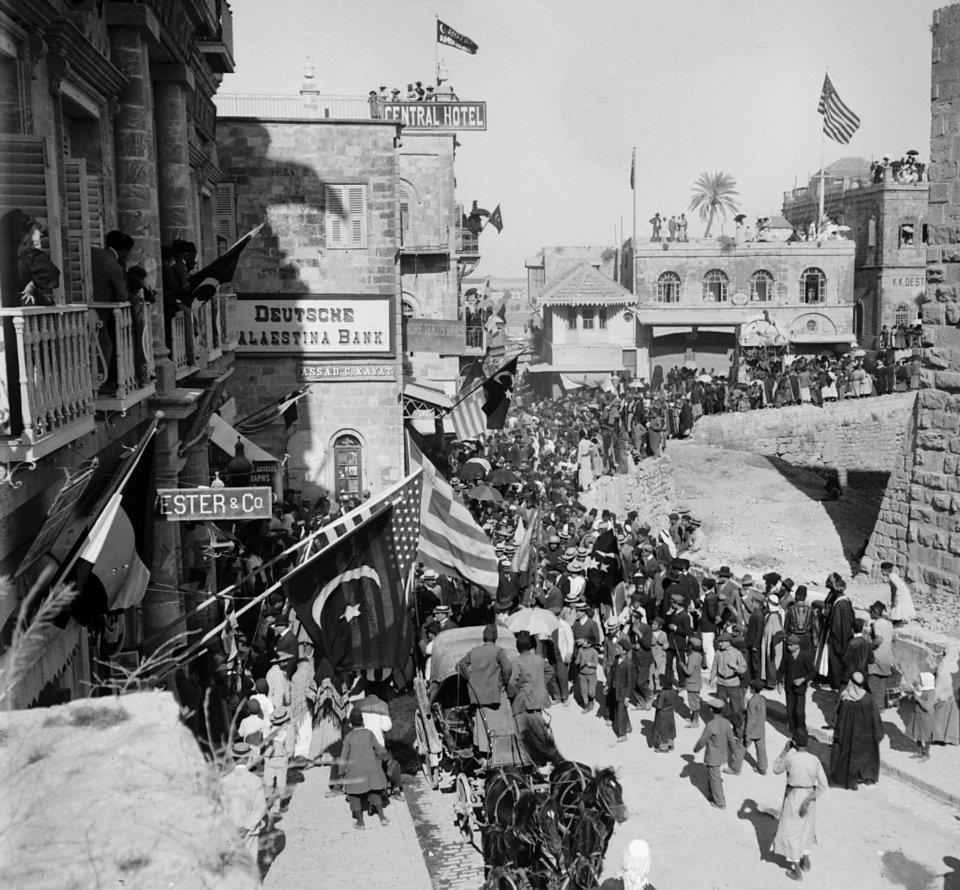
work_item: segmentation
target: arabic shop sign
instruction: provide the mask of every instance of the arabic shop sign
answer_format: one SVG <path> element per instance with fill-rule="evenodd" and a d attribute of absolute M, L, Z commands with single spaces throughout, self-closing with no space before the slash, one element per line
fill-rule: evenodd
<path fill-rule="evenodd" d="M 240 294 L 237 303 L 239 337 L 236 352 L 245 354 L 300 355 L 347 358 L 368 356 L 381 358 L 394 355 L 394 298 L 387 295 L 345 295 L 289 296 L 277 294 L 256 295 Z"/>
<path fill-rule="evenodd" d="M 487 130 L 486 103 L 482 101 L 431 101 L 429 102 L 386 102 L 383 106 L 382 117 L 387 120 L 400 122 L 410 130 Z"/>
<path fill-rule="evenodd" d="M 207 488 L 197 489 L 157 489 L 159 514 L 169 521 L 207 521 L 269 519 L 272 515 L 272 491 L 270 487 L 233 487 L 218 489 Z"/>

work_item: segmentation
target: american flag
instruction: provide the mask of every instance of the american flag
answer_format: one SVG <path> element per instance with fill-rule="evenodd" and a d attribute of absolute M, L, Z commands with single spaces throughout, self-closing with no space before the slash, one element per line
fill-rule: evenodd
<path fill-rule="evenodd" d="M 316 648 L 318 663 L 325 661 L 335 670 L 371 670 L 403 667 L 412 644 L 412 629 L 406 615 L 408 580 L 418 548 L 423 477 L 419 469 L 396 486 L 329 525 L 315 538 L 312 554 L 282 580 L 282 587 Z"/>
<path fill-rule="evenodd" d="M 454 404 L 450 415 L 454 426 L 456 437 L 461 440 L 475 438 L 486 430 L 486 417 L 482 411 L 482 407 L 485 401 L 485 396 L 482 383 Z"/>
<path fill-rule="evenodd" d="M 423 469 L 423 490 L 420 511 L 419 559 L 428 567 L 442 574 L 460 577 L 495 594 L 499 584 L 498 563 L 495 551 L 487 535 L 474 519 L 465 505 L 456 496 L 451 485 L 440 476 L 436 468 L 408 437 L 410 462 Z"/>
<path fill-rule="evenodd" d="M 826 74 L 818 106 L 818 111 L 823 117 L 823 132 L 836 142 L 847 145 L 860 125 L 860 119 L 839 97 L 828 75 Z"/>

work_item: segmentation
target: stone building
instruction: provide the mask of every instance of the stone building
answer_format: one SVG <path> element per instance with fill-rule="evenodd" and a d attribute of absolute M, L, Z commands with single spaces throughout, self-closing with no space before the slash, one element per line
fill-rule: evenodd
<path fill-rule="evenodd" d="M 162 409 L 153 460 L 159 486 L 210 484 L 207 421 L 227 377 L 236 339 L 233 295 L 220 292 L 209 302 L 167 318 L 171 333 L 166 335 L 160 296 L 146 315 L 143 348 L 149 375 L 137 375 L 134 337 L 139 335 L 129 301 L 94 305 L 90 250 L 103 246 L 106 232 L 118 228 L 136 241 L 129 261 L 146 269 L 147 283 L 159 291 L 160 246 L 178 238 L 195 242 L 200 266 L 217 255 L 220 229 L 215 211 L 221 180 L 214 141 L 215 113 L 212 97 L 224 73 L 233 70 L 230 6 L 221 0 L 159 0 L 101 3 L 0 1 L 0 216 L 4 220 L 0 290 L 5 360 L 0 367 L 0 575 L 13 578 L 13 589 L 0 599 L 0 620 L 6 641 L 18 603 L 34 585 L 42 592 L 54 560 L 69 560 L 67 528 L 81 540 L 97 517 L 65 509 L 63 529 L 56 514 L 77 490 L 99 491 L 128 445 L 135 444 Z M 154 529 L 150 583 L 143 601 L 119 616 L 120 660 L 136 662 L 145 641 L 183 629 L 177 622 L 205 590 L 216 589 L 216 566 L 201 548 L 210 539 L 204 528 L 159 521 Z M 13 698 L 19 706 L 89 693 L 91 649 L 103 639 L 99 619 L 87 630 L 74 621 L 49 629 L 39 659 L 29 667 Z M 46 226 L 43 246 L 63 275 L 52 306 L 23 306 L 16 263 L 20 213 Z M 117 387 L 104 388 L 111 365 L 97 339 L 103 326 L 111 333 Z"/>
<path fill-rule="evenodd" d="M 633 295 L 590 264 L 582 262 L 566 268 L 539 293 L 539 306 L 543 321 L 542 347 L 538 359 L 528 367 L 531 383 L 539 393 L 549 395 L 584 385 L 597 386 L 612 373 L 626 371 L 633 375 L 636 371 L 635 315 Z"/>
<path fill-rule="evenodd" d="M 570 268 L 580 263 L 586 263 L 601 272 L 610 279 L 615 279 L 617 275 L 617 248 L 598 246 L 551 246 L 544 247 L 526 261 L 528 299 L 533 308 L 538 306 L 540 293 L 547 285 Z"/>
<path fill-rule="evenodd" d="M 960 145 L 955 135 L 960 124 L 960 85 L 955 72 L 960 53 L 960 3 L 934 11 L 932 27 L 931 142 L 925 300 L 922 304 L 924 386 L 920 389 L 900 458 L 887 486 L 878 521 L 867 550 L 874 572 L 880 560 L 894 561 L 913 585 L 918 605 L 928 607 L 941 625 L 955 628 L 960 622 L 960 401 L 960 256 L 957 220 L 960 216 Z"/>
<path fill-rule="evenodd" d="M 707 241 L 638 243 L 632 271 L 627 263 L 622 285 L 636 294 L 637 342 L 637 375 L 647 378 L 658 364 L 665 370 L 689 362 L 726 374 L 737 345 L 754 345 L 769 338 L 790 343 L 793 351 L 811 353 L 845 351 L 854 340 L 853 325 L 854 242 L 848 241 L 800 242 L 737 242 L 733 238 Z M 624 255 L 630 255 L 629 241 Z"/>
<path fill-rule="evenodd" d="M 894 181 L 889 166 L 882 182 L 872 183 L 868 161 L 860 158 L 844 158 L 825 168 L 824 213 L 835 223 L 850 227 L 849 237 L 856 242 L 854 273 L 854 333 L 861 346 L 876 348 L 879 333 L 884 326 L 890 329 L 902 324 L 913 324 L 918 318 L 920 299 L 924 293 L 926 252 L 928 238 L 927 201 L 929 182 L 910 183 Z M 819 173 L 810 178 L 809 185 L 784 193 L 783 214 L 796 228 L 806 230 L 819 214 Z"/>

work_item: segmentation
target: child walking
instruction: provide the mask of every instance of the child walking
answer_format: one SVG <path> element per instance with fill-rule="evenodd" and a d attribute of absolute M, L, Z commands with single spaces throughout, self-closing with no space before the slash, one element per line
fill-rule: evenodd
<path fill-rule="evenodd" d="M 673 678 L 668 676 L 663 679 L 663 688 L 657 695 L 654 701 L 655 714 L 651 737 L 651 744 L 658 753 L 664 753 L 673 750 L 676 736 L 675 708 L 679 701 L 679 695 L 673 687 Z"/>
<path fill-rule="evenodd" d="M 913 688 L 908 694 L 913 700 L 913 708 L 905 723 L 905 733 L 917 743 L 919 750 L 911 758 L 923 761 L 928 760 L 930 756 L 930 745 L 932 740 L 934 725 L 935 691 L 935 675 L 931 672 L 921 672 L 919 684 L 915 683 Z"/>
<path fill-rule="evenodd" d="M 743 741 L 745 752 L 749 750 L 751 743 L 755 745 L 756 755 L 756 771 L 762 775 L 766 775 L 768 768 L 768 764 L 765 741 L 766 709 L 767 702 L 761 691 L 764 687 L 763 681 L 757 678 L 750 682 L 747 702 Z"/>
<path fill-rule="evenodd" d="M 684 683 L 689 711 L 689 721 L 684 725 L 688 728 L 695 728 L 699 726 L 701 702 L 703 658 L 701 638 L 697 635 L 692 635 L 689 639 L 690 648 L 686 659 L 681 666 L 685 679 Z"/>

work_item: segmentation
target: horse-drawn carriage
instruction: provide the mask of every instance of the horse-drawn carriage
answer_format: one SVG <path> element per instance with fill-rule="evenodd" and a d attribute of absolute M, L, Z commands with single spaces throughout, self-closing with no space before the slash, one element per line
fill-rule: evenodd
<path fill-rule="evenodd" d="M 486 886 L 497 890 L 581 888 L 599 887 L 604 855 L 615 822 L 626 819 L 621 787 L 612 770 L 596 770 L 561 758 L 547 725 L 538 722 L 521 733 L 499 731 L 489 725 L 483 710 L 470 704 L 469 681 L 457 668 L 465 653 L 482 642 L 480 627 L 445 630 L 434 641 L 425 677 L 416 678 L 416 744 L 424 774 L 435 788 L 455 791 L 454 818 L 466 838 L 483 852 L 488 879 Z M 501 628 L 497 643 L 512 660 L 516 655 L 514 636 Z"/>

